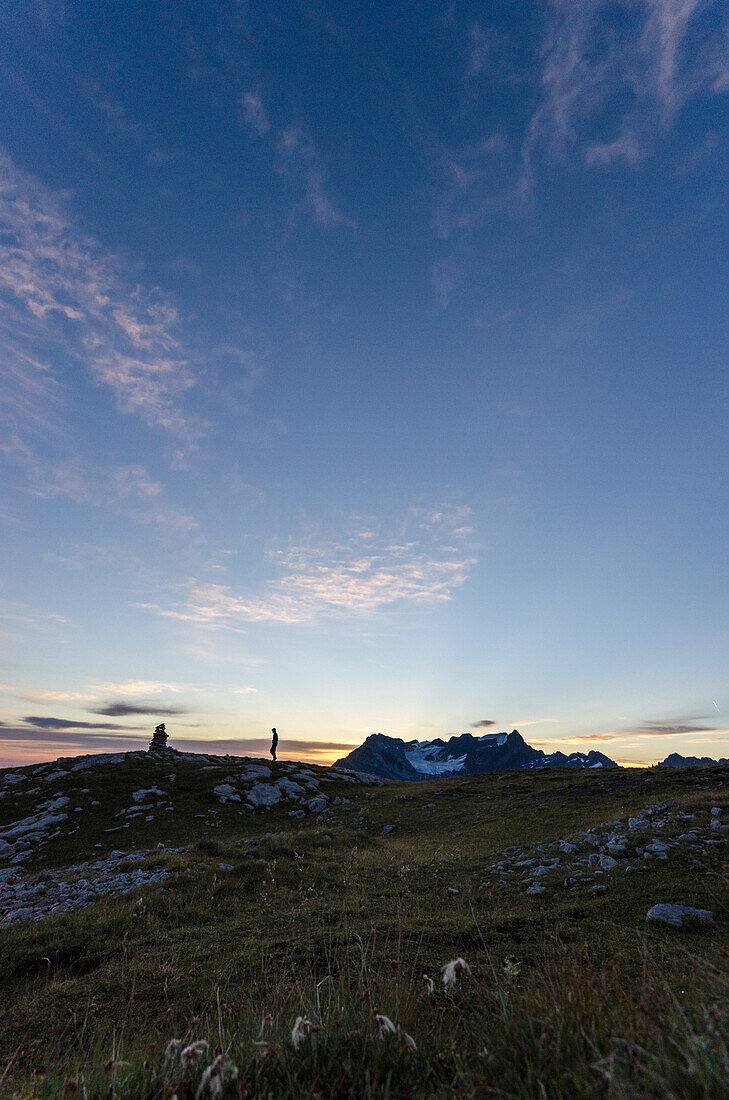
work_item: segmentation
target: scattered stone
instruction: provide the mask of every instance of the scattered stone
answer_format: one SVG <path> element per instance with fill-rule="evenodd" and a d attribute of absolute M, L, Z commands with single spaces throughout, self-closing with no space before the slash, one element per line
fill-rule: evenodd
<path fill-rule="evenodd" d="M 258 765 L 255 764 L 247 766 L 245 778 L 248 779 L 258 779 L 265 778 L 267 779 L 271 777 L 271 769 L 264 765 Z"/>
<path fill-rule="evenodd" d="M 381 835 L 388 835 L 392 833 L 394 829 L 394 825 L 391 824 L 384 826 L 381 832 Z"/>
<path fill-rule="evenodd" d="M 162 798 L 166 798 L 166 793 L 158 788 L 151 788 L 149 789 L 142 789 L 132 792 L 132 799 L 136 802 L 142 802 L 147 796 L 154 795 L 160 796 Z"/>
<path fill-rule="evenodd" d="M 241 802 L 241 796 L 230 783 L 221 783 L 213 788 L 213 793 L 217 795 L 222 805 L 228 802 Z"/>
<path fill-rule="evenodd" d="M 693 918 L 706 923 L 713 923 L 714 915 L 712 911 L 681 905 L 666 903 L 661 903 L 653 906 L 648 912 L 645 919 L 663 923 L 676 927 L 683 927 L 683 918 Z"/>
<path fill-rule="evenodd" d="M 67 820 L 69 814 L 57 812 L 69 804 L 70 799 L 66 796 L 59 795 L 41 804 L 37 812 L 10 824 L 0 829 L 0 841 L 5 841 L 0 856 L 13 862 L 20 862 L 27 858 L 50 838 L 49 831 L 53 826 Z"/>
<path fill-rule="evenodd" d="M 552 869 L 552 867 L 544 865 L 541 865 L 536 868 L 530 870 L 528 873 L 534 877 L 541 877 L 548 874 Z"/>
<path fill-rule="evenodd" d="M 306 793 L 303 787 L 286 777 L 282 777 L 276 781 L 276 785 L 282 792 L 285 796 L 293 800 L 296 800 Z M 340 802 L 337 798 L 336 802 Z"/>
<path fill-rule="evenodd" d="M 5 925 L 23 919 L 39 920 L 49 915 L 89 907 L 105 896 L 117 896 L 152 884 L 160 886 L 172 873 L 161 867 L 130 867 L 125 863 L 122 871 L 117 860 L 123 853 L 115 851 L 108 858 L 73 865 L 57 871 L 48 871 L 42 878 L 11 869 L 0 877 L 0 924 Z M 124 856 L 125 860 L 138 861 L 150 856 L 151 852 L 140 851 Z"/>

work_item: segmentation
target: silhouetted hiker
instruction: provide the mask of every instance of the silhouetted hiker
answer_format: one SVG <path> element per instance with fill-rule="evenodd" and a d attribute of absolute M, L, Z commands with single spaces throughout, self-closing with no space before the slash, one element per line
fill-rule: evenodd
<path fill-rule="evenodd" d="M 276 761 L 276 753 L 278 741 L 278 736 L 276 728 L 272 728 L 272 743 L 270 749 L 270 753 L 274 762 Z"/>

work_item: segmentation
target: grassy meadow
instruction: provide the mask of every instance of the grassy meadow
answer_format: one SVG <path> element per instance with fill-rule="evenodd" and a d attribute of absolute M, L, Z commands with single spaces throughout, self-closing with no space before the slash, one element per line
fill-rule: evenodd
<path fill-rule="evenodd" d="M 189 758 L 175 763 L 137 757 L 68 776 L 55 785 L 83 809 L 23 869 L 36 876 L 117 850 L 146 852 L 144 863 L 170 872 L 163 884 L 104 899 L 90 908 L 0 926 L 0 1095 L 25 1099 L 64 1096 L 194 1100 L 208 1095 L 260 1098 L 519 1098 L 729 1098 L 729 960 L 727 934 L 729 868 L 725 843 L 713 845 L 700 860 L 679 849 L 629 875 L 617 868 L 602 877 L 604 892 L 554 885 L 538 896 L 525 896 L 521 877 L 500 878 L 486 871 L 502 850 L 517 844 L 528 854 L 546 838 L 576 838 L 588 829 L 671 799 L 678 810 L 705 816 L 713 805 L 729 816 L 729 768 L 594 771 L 542 770 L 383 786 L 327 783 L 327 798 L 348 798 L 322 816 L 291 817 L 289 804 L 247 813 L 236 803 L 221 804 L 211 789 L 230 765 L 206 770 Z M 712 909 L 716 922 L 677 928 L 645 923 L 646 910 L 659 901 Z M 139 786 L 169 790 L 172 810 L 119 827 L 119 816 Z M 38 796 L 23 794 L 20 785 L 0 800 L 0 827 L 31 812 Z M 449 989 L 442 981 L 442 967 L 460 956 L 469 966 Z"/>

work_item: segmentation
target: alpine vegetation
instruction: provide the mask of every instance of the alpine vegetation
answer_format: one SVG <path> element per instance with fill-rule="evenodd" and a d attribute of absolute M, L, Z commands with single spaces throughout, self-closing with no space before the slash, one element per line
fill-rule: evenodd
<path fill-rule="evenodd" d="M 203 1100 L 207 1097 L 300 1100 L 316 1096 L 473 1098 L 602 1097 L 606 1100 L 698 1094 L 728 1100 L 729 984 L 725 956 L 729 774 L 723 765 L 655 769 L 543 767 L 396 782 L 335 767 L 165 751 L 73 759 L 0 773 L 0 827 L 10 839 L 0 854 L 0 936 L 2 941 L 0 1049 L 12 1052 L 2 1069 L 11 1094 L 45 1100 L 67 1093 L 124 1100 Z M 50 803 L 55 820 L 39 828 Z"/>

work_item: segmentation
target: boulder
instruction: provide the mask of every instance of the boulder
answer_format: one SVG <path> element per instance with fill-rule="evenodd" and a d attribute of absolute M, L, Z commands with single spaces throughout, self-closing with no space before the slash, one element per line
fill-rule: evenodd
<path fill-rule="evenodd" d="M 252 786 L 247 795 L 248 802 L 257 807 L 261 807 L 268 808 L 278 803 L 281 798 L 281 792 L 280 788 L 274 785 L 263 783 L 259 783 Z"/>
<path fill-rule="evenodd" d="M 676 927 L 683 927 L 683 918 L 692 918 L 707 923 L 713 923 L 714 915 L 712 911 L 681 905 L 666 903 L 660 903 L 653 906 L 646 915 L 646 920 L 664 923 Z"/>
<path fill-rule="evenodd" d="M 318 796 L 309 800 L 307 804 L 309 811 L 313 813 L 322 813 L 328 809 L 328 803 L 326 797 L 322 796 Z"/>

